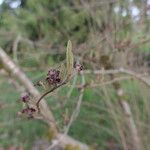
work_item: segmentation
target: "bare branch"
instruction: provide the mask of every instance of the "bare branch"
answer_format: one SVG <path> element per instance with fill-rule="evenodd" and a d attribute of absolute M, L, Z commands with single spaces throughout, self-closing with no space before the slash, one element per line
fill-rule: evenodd
<path fill-rule="evenodd" d="M 93 70 L 86 70 L 81 72 L 84 74 L 93 74 L 91 73 L 98 75 L 100 74 L 103 75 L 118 74 L 122 74 L 120 73 L 124 74 L 127 74 L 131 76 L 136 79 L 137 79 L 142 82 L 149 87 L 150 87 L 150 80 L 148 78 L 144 77 L 144 75 L 139 74 L 130 70 L 124 69 L 125 68 L 121 68 L 119 69 L 105 70 L 95 70 L 91 71 Z"/>

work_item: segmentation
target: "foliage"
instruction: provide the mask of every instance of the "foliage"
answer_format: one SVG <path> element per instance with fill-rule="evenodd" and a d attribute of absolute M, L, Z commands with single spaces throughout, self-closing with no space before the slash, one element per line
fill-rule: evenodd
<path fill-rule="evenodd" d="M 35 84 L 45 77 L 47 70 L 52 70 L 47 76 L 49 83 L 58 81 L 60 77 L 65 80 L 66 74 L 70 75 L 73 65 L 74 60 L 83 64 L 83 69 L 97 70 L 112 69 L 122 67 L 128 68 L 142 74 L 145 72 L 149 73 L 150 59 L 150 54 L 149 35 L 150 30 L 149 25 L 149 12 L 145 7 L 145 1 L 134 0 L 129 2 L 120 0 L 116 2 L 104 1 L 72 0 L 38 0 L 20 0 L 21 4 L 15 9 L 10 7 L 13 0 L 6 0 L 0 7 L 0 45 L 14 60 L 14 52 L 17 51 L 17 62 L 31 79 Z M 123 78 L 123 74 L 112 76 L 94 75 L 93 73 L 84 75 L 86 84 L 82 86 L 80 74 L 66 86 L 56 90 L 50 97 L 45 97 L 57 121 L 59 129 L 62 133 L 77 104 L 79 96 L 83 87 L 85 88 L 83 94 L 81 109 L 76 121 L 72 125 L 68 134 L 74 138 L 90 145 L 94 149 L 100 150 L 113 149 L 123 149 L 124 143 L 131 149 L 132 139 L 124 113 L 113 84 L 107 84 L 115 78 Z M 26 149 L 31 149 L 34 143 L 38 139 L 43 139 L 50 140 L 53 133 L 48 129 L 46 125 L 34 120 L 21 119 L 16 117 L 16 113 L 23 108 L 22 104 L 13 100 L 18 98 L 19 94 L 2 76 L 0 79 L 0 89 L 1 93 L 0 98 L 0 146 L 8 147 L 10 145 L 15 145 L 22 146 Z M 147 87 L 139 82 L 132 79 L 118 80 L 120 86 L 125 92 L 125 98 L 129 105 L 144 148 L 144 150 L 148 150 L 150 135 L 149 131 L 150 113 L 149 108 L 150 104 L 149 99 L 150 95 Z M 136 7 L 141 12 L 136 16 L 132 15 L 132 7 Z M 59 69 L 60 75 L 56 75 L 54 80 L 51 75 L 52 72 L 57 72 Z M 16 49 L 14 47 L 18 36 L 21 37 Z M 68 72 L 62 74 L 62 70 L 68 70 Z M 66 54 L 65 47 L 67 44 L 67 56 Z M 69 38 L 73 43 L 69 42 L 67 43 Z M 74 54 L 74 59 L 72 57 L 72 51 Z M 75 48 L 72 49 L 72 43 Z M 56 68 L 56 71 L 50 69 Z M 64 61 L 66 56 L 67 61 Z"/>

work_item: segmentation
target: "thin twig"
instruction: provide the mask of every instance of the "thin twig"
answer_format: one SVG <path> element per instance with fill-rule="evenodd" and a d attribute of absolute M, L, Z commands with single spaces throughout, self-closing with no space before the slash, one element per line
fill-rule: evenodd
<path fill-rule="evenodd" d="M 21 37 L 22 36 L 18 35 L 13 44 L 13 49 L 12 47 L 13 53 L 13 58 L 16 63 L 18 62 L 17 55 L 18 45 L 21 39 Z"/>
<path fill-rule="evenodd" d="M 77 88 L 84 88 L 82 87 L 87 88 L 93 88 L 102 86 L 107 85 L 109 85 L 115 83 L 117 81 L 122 81 L 127 80 L 132 78 L 128 76 L 126 76 L 124 77 L 114 78 L 113 80 L 107 81 L 100 83 L 86 83 L 83 85 L 84 84 L 80 85 L 80 84 L 74 86 Z M 71 86 L 72 88 L 72 85 Z"/>
<path fill-rule="evenodd" d="M 93 70 L 86 70 L 81 72 L 84 74 L 93 74 L 91 73 L 99 75 L 97 74 L 100 74 L 105 75 L 116 74 L 120 73 L 127 74 L 133 77 L 134 78 L 135 78 L 142 82 L 149 87 L 150 87 L 150 80 L 149 79 L 144 77 L 144 75 L 139 74 L 130 70 L 124 69 L 125 68 L 121 68 L 119 69 L 105 70 L 106 71 L 102 70 L 95 70 L 91 71 Z"/>
<path fill-rule="evenodd" d="M 47 95 L 55 90 L 68 82 L 68 78 L 61 83 L 62 84 L 57 85 L 48 91 L 43 94 L 38 100 L 36 104 L 36 105 L 38 109 L 38 111 L 40 111 L 39 104 L 42 99 Z"/>
<path fill-rule="evenodd" d="M 72 115 L 68 124 L 65 130 L 65 133 L 63 134 L 67 134 L 73 122 L 74 122 L 78 115 L 79 114 L 82 101 L 83 97 L 84 90 L 84 86 L 81 90 L 81 92 L 78 100 L 77 105 L 73 113 L 72 114 Z M 83 73 L 82 75 L 82 85 L 86 84 L 85 83 L 85 79 Z"/>

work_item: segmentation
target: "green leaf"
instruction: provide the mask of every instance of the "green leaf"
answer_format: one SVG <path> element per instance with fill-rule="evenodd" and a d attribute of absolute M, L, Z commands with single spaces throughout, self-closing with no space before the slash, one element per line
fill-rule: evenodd
<path fill-rule="evenodd" d="M 66 56 L 67 70 L 67 75 L 70 76 L 73 70 L 74 59 L 72 51 L 72 44 L 70 40 L 69 40 L 67 44 L 67 49 Z"/>
<path fill-rule="evenodd" d="M 60 73 L 60 77 L 61 79 L 65 79 L 67 73 L 66 70 L 67 72 L 65 64 L 61 63 L 63 64 L 60 64 L 60 70 L 59 68 Z"/>

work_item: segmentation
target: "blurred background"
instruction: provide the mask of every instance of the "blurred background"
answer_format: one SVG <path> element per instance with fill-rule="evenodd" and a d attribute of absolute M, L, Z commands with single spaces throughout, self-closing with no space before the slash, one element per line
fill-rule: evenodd
<path fill-rule="evenodd" d="M 150 80 L 150 0 L 37 0 L 0 0 L 0 46 L 26 74 L 34 83 L 40 80 L 47 72 L 47 70 L 55 66 L 59 66 L 65 60 L 66 44 L 68 40 L 72 40 L 74 57 L 83 65 L 84 70 L 91 70 L 118 69 L 121 67 L 140 75 Z M 92 148 L 98 150 L 134 150 L 132 143 L 132 137 L 128 129 L 126 119 L 122 110 L 119 99 L 117 95 L 115 86 L 105 83 L 111 81 L 112 77 L 90 74 L 85 74 L 85 81 L 90 85 L 84 88 L 82 103 L 79 115 L 76 120 L 72 125 L 68 134 L 76 139 L 87 144 Z M 47 125 L 39 121 L 20 118 L 16 115 L 22 106 L 18 99 L 20 96 L 20 90 L 15 86 L 16 82 L 11 77 L 0 75 L 0 149 L 9 149 L 30 150 L 40 145 L 49 145 L 50 135 Z M 150 136 L 150 88 L 138 80 L 131 79 L 128 75 L 120 74 L 114 76 L 119 79 L 118 84 L 125 92 L 124 96 L 131 109 L 132 117 L 136 126 L 140 140 L 140 144 L 143 150 L 149 150 L 150 146 L 149 142 Z M 68 85 L 57 90 L 53 95 L 46 98 L 52 110 L 61 130 L 75 107 L 79 97 L 80 91 L 76 86 L 81 84 L 80 76 L 72 80 Z M 75 86 L 69 90 L 71 85 Z M 42 150 L 46 148 L 39 148 Z"/>

